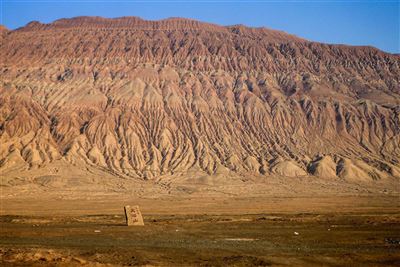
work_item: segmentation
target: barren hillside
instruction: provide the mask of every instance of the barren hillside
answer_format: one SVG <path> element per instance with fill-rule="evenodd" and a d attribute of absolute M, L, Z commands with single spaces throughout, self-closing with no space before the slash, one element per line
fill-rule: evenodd
<path fill-rule="evenodd" d="M 0 98 L 0 168 L 3 184 L 7 186 L 30 182 L 48 184 L 59 175 L 69 176 L 76 168 L 95 177 L 96 170 L 127 180 L 161 180 L 165 177 L 172 181 L 188 174 L 192 177 L 212 177 L 219 182 L 230 184 L 229 177 L 254 177 L 258 179 L 280 177 L 289 180 L 301 176 L 322 180 L 353 183 L 398 182 L 400 173 L 400 56 L 386 53 L 371 47 L 357 47 L 316 43 L 283 32 L 262 28 L 249 28 L 241 25 L 224 27 L 186 19 L 174 18 L 158 21 L 147 21 L 133 17 L 110 19 L 95 17 L 78 17 L 58 20 L 50 24 L 32 22 L 22 28 L 10 31 L 1 27 Z M 40 177 L 34 173 L 49 174 Z"/>

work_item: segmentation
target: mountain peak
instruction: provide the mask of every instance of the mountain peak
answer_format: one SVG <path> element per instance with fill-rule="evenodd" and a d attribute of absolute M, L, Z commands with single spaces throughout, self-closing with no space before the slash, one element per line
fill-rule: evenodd
<path fill-rule="evenodd" d="M 80 17 L 67 18 L 63 18 L 47 24 L 41 23 L 37 21 L 33 21 L 29 23 L 24 27 L 20 28 L 20 31 L 70 29 L 103 29 L 114 30 L 114 29 L 154 31 L 204 31 L 225 34 L 250 35 L 254 37 L 268 38 L 272 41 L 289 41 L 303 41 L 305 40 L 295 36 L 281 31 L 264 28 L 259 28 L 249 27 L 242 25 L 223 26 L 211 23 L 203 22 L 197 20 L 178 17 L 174 17 L 158 20 L 146 20 L 139 17 L 129 16 L 114 18 L 107 18 L 95 16 L 78 16 Z"/>
<path fill-rule="evenodd" d="M 0 32 L 7 32 L 10 30 L 8 28 L 1 24 L 0 25 Z"/>
<path fill-rule="evenodd" d="M 224 27 L 213 24 L 201 22 L 196 20 L 175 17 L 159 20 L 146 20 L 139 17 L 129 16 L 114 18 L 107 18 L 95 16 L 96 17 L 86 16 L 81 16 L 77 17 L 60 19 L 48 24 L 39 23 L 35 21 L 27 24 L 23 29 L 44 29 L 44 30 L 60 28 L 124 28 L 142 30 L 198 30 L 202 29 L 207 30 L 214 30 L 225 31 Z"/>

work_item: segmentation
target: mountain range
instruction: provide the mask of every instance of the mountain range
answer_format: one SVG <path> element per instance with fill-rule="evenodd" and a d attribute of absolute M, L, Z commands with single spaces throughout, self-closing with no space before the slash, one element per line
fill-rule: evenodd
<path fill-rule="evenodd" d="M 179 18 L 151 21 L 130 17 L 110 19 L 98 17 L 76 17 L 45 24 L 35 21 L 15 30 L 0 27 L 0 169 L 3 186 L 28 186 L 32 184 L 64 186 L 76 171 L 98 181 L 100 172 L 119 179 L 117 184 L 124 186 L 125 181 L 178 181 L 190 176 L 192 180 L 229 184 L 231 177 L 264 181 L 275 177 L 288 182 L 297 177 L 307 177 L 313 181 L 353 184 L 397 184 L 400 176 L 400 56 L 383 52 L 373 47 L 324 44 L 310 41 L 284 32 L 263 28 L 252 28 L 241 25 L 223 26 Z"/>

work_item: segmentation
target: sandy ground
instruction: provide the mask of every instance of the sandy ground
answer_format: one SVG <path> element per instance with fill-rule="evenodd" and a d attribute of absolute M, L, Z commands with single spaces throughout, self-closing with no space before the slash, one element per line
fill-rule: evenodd
<path fill-rule="evenodd" d="M 214 197 L 202 196 L 181 198 L 174 196 L 155 198 L 141 198 L 111 194 L 112 195 L 92 195 L 86 198 L 63 198 L 55 196 L 50 196 L 1 198 L 1 215 L 34 215 L 49 216 L 115 214 L 123 214 L 123 205 L 139 205 L 143 214 L 178 214 L 182 215 L 193 214 L 241 214 L 300 213 L 316 213 L 320 214 L 335 213 L 347 213 L 354 212 L 359 213 L 384 212 L 391 213 L 400 211 L 399 195 L 386 196 L 386 195 L 339 196 L 295 197 Z"/>
<path fill-rule="evenodd" d="M 147 198 L 134 198 L 111 195 L 107 198 L 91 196 L 87 199 L 60 199 L 49 197 L 1 199 L 1 215 L 0 262 L 2 266 L 270 266 L 398 266 L 400 262 L 400 217 L 398 196 L 375 196 L 307 197 L 209 198 L 205 197 L 189 198 L 166 197 L 157 199 Z M 146 225 L 142 227 L 128 227 L 124 225 L 123 204 L 140 204 Z"/>

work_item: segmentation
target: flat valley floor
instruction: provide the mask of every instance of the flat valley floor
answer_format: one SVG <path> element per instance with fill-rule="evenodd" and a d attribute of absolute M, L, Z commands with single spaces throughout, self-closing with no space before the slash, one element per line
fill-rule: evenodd
<path fill-rule="evenodd" d="M 398 196 L 368 196 L 306 197 L 209 198 L 205 197 L 179 199 L 166 197 L 157 199 L 112 197 L 83 199 L 29 198 L 1 198 L 0 233 L 0 266 L 7 266 L 400 266 L 400 220 Z M 126 227 L 123 209 L 125 204 L 140 205 L 146 226 Z"/>

